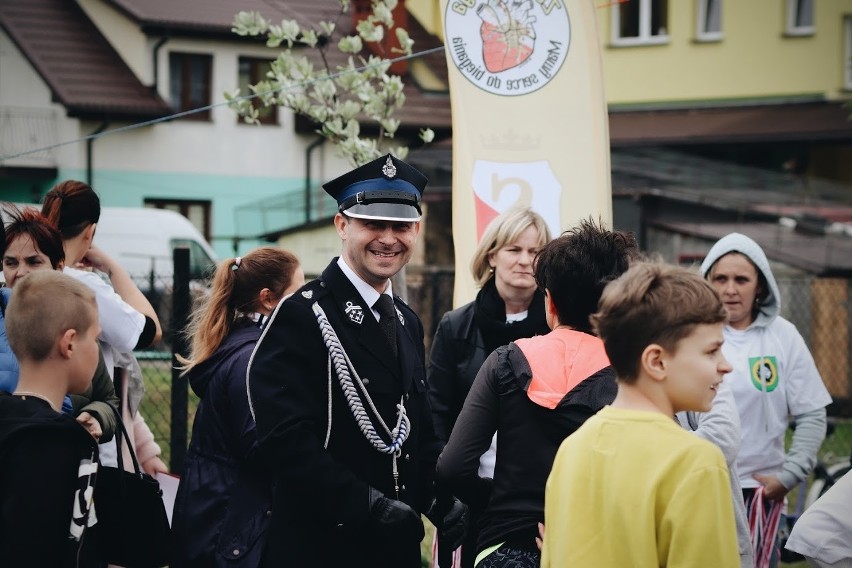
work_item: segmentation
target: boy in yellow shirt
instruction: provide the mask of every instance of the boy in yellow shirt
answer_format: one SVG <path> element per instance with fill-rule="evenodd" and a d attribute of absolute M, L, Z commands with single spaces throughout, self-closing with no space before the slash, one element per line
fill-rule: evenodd
<path fill-rule="evenodd" d="M 561 444 L 547 483 L 545 502 L 545 532 L 541 566 L 636 567 L 739 567 L 739 560 L 734 517 L 727 467 L 718 447 L 683 430 L 673 418 L 676 411 L 708 411 L 725 374 L 732 369 L 721 353 L 723 324 L 727 313 L 714 289 L 696 273 L 683 268 L 644 261 L 636 264 L 606 288 L 591 321 L 617 374 L 618 393 L 612 404 L 604 408 Z"/>

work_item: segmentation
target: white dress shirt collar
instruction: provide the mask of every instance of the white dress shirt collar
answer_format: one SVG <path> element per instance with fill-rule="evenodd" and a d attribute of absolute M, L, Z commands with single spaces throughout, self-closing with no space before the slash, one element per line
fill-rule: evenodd
<path fill-rule="evenodd" d="M 337 264 L 356 289 L 372 312 L 377 322 L 381 315 L 373 307 L 380 295 L 376 290 L 357 275 L 348 265 L 342 255 L 337 259 Z M 386 288 L 383 293 L 390 295 L 393 299 L 392 283 L 388 279 Z"/>

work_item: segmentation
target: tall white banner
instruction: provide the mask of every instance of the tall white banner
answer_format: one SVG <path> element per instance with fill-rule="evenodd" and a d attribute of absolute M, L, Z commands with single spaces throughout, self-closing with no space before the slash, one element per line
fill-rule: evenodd
<path fill-rule="evenodd" d="M 453 119 L 453 225 L 456 275 L 454 306 L 471 301 L 476 291 L 469 267 L 475 247 L 487 224 L 497 215 L 515 204 L 530 206 L 544 217 L 555 236 L 589 215 L 611 225 L 611 197 L 607 106 L 605 102 L 595 7 L 592 0 L 441 0 Z"/>

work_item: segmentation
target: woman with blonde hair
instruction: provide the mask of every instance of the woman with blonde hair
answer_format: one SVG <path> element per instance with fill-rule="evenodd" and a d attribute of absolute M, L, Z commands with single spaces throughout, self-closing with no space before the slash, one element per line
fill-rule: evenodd
<path fill-rule="evenodd" d="M 304 275 L 296 257 L 289 252 L 272 247 L 260 247 L 243 256 L 224 260 L 216 269 L 209 298 L 194 314 L 185 332 L 191 340 L 190 352 L 187 358 L 179 357 L 182 371 L 200 400 L 195 416 L 190 446 L 174 509 L 171 568 L 230 566 L 255 567 L 259 565 L 271 512 L 274 468 L 267 466 L 259 456 L 255 425 L 251 415 L 246 386 L 246 371 L 254 348 L 268 319 L 280 302 L 304 284 Z"/>
<path fill-rule="evenodd" d="M 433 340 L 427 374 L 435 431 L 444 444 L 448 441 L 469 390 L 482 364 L 492 351 L 517 339 L 546 334 L 550 331 L 545 317 L 544 294 L 537 288 L 532 265 L 537 253 L 552 238 L 544 219 L 530 208 L 517 207 L 508 210 L 497 217 L 488 225 L 475 251 L 471 264 L 472 274 L 480 288 L 475 300 L 444 315 Z M 461 566 L 473 567 L 477 533 L 474 529 L 476 512 L 484 509 L 485 503 L 470 503 L 471 527 L 463 549 Z M 493 477 L 495 458 L 495 443 L 481 458 L 480 475 L 486 478 Z"/>

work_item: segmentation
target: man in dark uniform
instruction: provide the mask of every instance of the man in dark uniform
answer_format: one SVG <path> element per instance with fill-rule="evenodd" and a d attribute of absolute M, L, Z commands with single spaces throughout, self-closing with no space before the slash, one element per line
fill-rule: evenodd
<path fill-rule="evenodd" d="M 428 180 L 416 169 L 389 154 L 325 184 L 324 189 L 338 201 L 339 211 L 333 221 L 343 244 L 341 257 L 333 259 L 322 274 L 277 307 L 253 354 L 246 378 L 262 456 L 279 474 L 263 566 L 374 567 L 403 568 L 420 566 L 419 544 L 425 534 L 420 514 L 425 512 L 447 538 L 460 540 L 467 512 L 455 499 L 441 499 L 441 507 L 434 504 L 433 476 L 440 445 L 433 430 L 425 383 L 423 328 L 418 316 L 393 293 L 390 279 L 409 261 L 420 229 L 420 198 Z"/>

